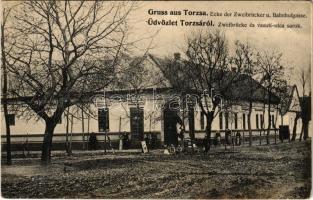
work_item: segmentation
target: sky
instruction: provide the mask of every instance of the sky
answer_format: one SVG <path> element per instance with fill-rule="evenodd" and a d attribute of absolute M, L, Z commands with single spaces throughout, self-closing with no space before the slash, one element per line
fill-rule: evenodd
<path fill-rule="evenodd" d="M 298 24 L 302 28 L 259 28 L 255 27 L 239 28 L 234 27 L 222 28 L 217 28 L 223 31 L 228 41 L 230 52 L 234 52 L 234 41 L 239 40 L 242 42 L 247 42 L 255 48 L 260 50 L 281 52 L 283 56 L 282 61 L 283 66 L 285 66 L 287 75 L 290 79 L 290 84 L 294 84 L 298 83 L 298 74 L 301 69 L 309 70 L 311 66 L 312 41 L 311 37 L 312 27 L 312 14 L 311 16 L 312 4 L 308 1 L 241 1 L 145 1 L 136 2 L 136 8 L 131 12 L 128 22 L 130 35 L 129 36 L 129 41 L 140 40 L 137 44 L 138 48 L 144 51 L 148 46 L 153 47 L 149 52 L 161 56 L 172 56 L 176 52 L 183 52 L 186 38 L 191 35 L 196 31 L 203 30 L 214 30 L 220 21 L 224 23 L 230 22 L 235 23 L 254 23 L 256 27 L 259 22 L 263 24 L 270 23 L 275 24 L 279 23 L 284 25 L 291 24 Z M 215 27 L 173 26 L 153 26 L 146 23 L 150 18 L 153 20 L 170 20 L 174 21 L 178 20 L 195 21 L 204 20 L 202 21 L 212 20 L 215 25 Z M 305 15 L 305 18 L 281 18 L 267 17 L 228 17 L 224 16 L 225 11 L 234 15 L 235 12 L 242 13 L 265 13 L 272 16 L 272 13 L 289 13 Z M 181 15 L 170 15 L 170 11 L 184 11 L 182 10 L 197 11 L 205 11 L 209 16 Z M 149 14 L 149 10 L 163 13 L 166 11 L 168 15 Z M 221 16 L 210 16 L 210 12 L 223 14 Z M 8 4 L 16 4 L 16 2 L 4 2 Z M 148 39 L 141 40 L 143 37 Z M 299 91 L 302 88 L 298 87 Z"/>
<path fill-rule="evenodd" d="M 174 52 L 182 52 L 185 42 L 186 37 L 192 35 L 193 32 L 201 29 L 210 30 L 214 30 L 214 27 L 204 27 L 199 28 L 195 27 L 177 26 L 154 26 L 148 25 L 147 21 L 151 18 L 154 20 L 184 20 L 188 21 L 211 20 L 217 26 L 219 22 L 248 23 L 253 23 L 257 26 L 258 23 L 284 24 L 285 28 L 238 28 L 234 27 L 230 28 L 220 28 L 224 33 L 229 43 L 230 52 L 234 51 L 234 41 L 239 40 L 243 42 L 248 42 L 257 49 L 261 49 L 269 52 L 274 51 L 283 53 L 282 64 L 288 69 L 287 72 L 290 77 L 290 83 L 297 83 L 297 74 L 301 67 L 307 70 L 311 67 L 311 34 L 312 28 L 311 23 L 311 3 L 302 1 L 292 2 L 288 2 L 280 1 L 276 2 L 270 1 L 258 2 L 254 1 L 250 2 L 246 1 L 242 2 L 213 1 L 209 2 L 172 1 L 168 2 L 167 1 L 151 2 L 139 2 L 138 8 L 131 13 L 130 21 L 131 30 L 134 38 L 142 38 L 156 34 L 153 39 L 153 46 L 152 53 L 162 56 L 172 56 Z M 282 18 L 270 17 L 266 18 L 262 17 L 238 17 L 210 16 L 210 12 L 223 14 L 227 12 L 234 14 L 234 12 L 243 13 L 241 12 L 256 13 L 268 13 L 272 17 L 272 13 L 303 14 L 305 18 Z M 169 15 L 170 10 L 181 11 L 186 10 L 195 11 L 206 11 L 209 16 Z M 167 15 L 159 15 L 149 14 L 150 9 L 157 11 L 167 11 Z M 299 24 L 302 28 L 286 28 L 286 24 Z M 143 48 L 148 46 L 150 40 L 147 40 L 139 46 Z"/>

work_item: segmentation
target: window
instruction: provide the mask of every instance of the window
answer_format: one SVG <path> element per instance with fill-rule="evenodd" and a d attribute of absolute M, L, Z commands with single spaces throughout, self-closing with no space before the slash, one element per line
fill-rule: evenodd
<path fill-rule="evenodd" d="M 9 114 L 7 115 L 8 123 L 10 126 L 14 126 L 15 124 L 15 114 Z"/>
<path fill-rule="evenodd" d="M 243 115 L 242 119 L 243 125 L 243 130 L 246 130 L 246 116 L 244 112 Z"/>
<path fill-rule="evenodd" d="M 98 109 L 98 118 L 99 132 L 101 132 L 108 131 L 109 129 L 109 112 L 108 108 L 104 108 L 106 109 Z"/>
<path fill-rule="evenodd" d="M 221 131 L 223 128 L 223 115 L 220 111 L 219 116 L 219 125 Z"/>
<path fill-rule="evenodd" d="M 235 129 L 238 129 L 238 118 L 237 113 L 234 113 L 234 121 Z"/>
<path fill-rule="evenodd" d="M 200 126 L 201 130 L 204 130 L 204 113 L 205 112 L 201 111 L 200 118 Z"/>
<path fill-rule="evenodd" d="M 259 116 L 260 115 L 256 114 L 256 129 L 259 129 Z"/>
<path fill-rule="evenodd" d="M 228 129 L 228 117 L 229 119 L 228 113 L 225 113 L 225 129 Z"/>

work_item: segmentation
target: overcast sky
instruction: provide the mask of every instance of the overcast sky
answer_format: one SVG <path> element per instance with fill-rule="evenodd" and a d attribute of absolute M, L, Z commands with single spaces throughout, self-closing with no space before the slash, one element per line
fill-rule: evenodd
<path fill-rule="evenodd" d="M 293 24 L 300 24 L 301 28 L 296 29 L 284 28 L 225 28 L 220 28 L 225 34 L 229 42 L 230 51 L 234 51 L 234 41 L 239 40 L 243 42 L 248 42 L 256 48 L 268 51 L 280 51 L 283 55 L 283 65 L 290 69 L 288 73 L 293 84 L 298 80 L 297 73 L 300 68 L 310 69 L 311 65 L 311 43 L 312 45 L 311 34 L 312 29 L 311 22 L 311 10 L 312 4 L 308 1 L 276 1 L 278 2 L 268 1 L 259 2 L 253 1 L 252 2 L 246 1 L 240 2 L 215 1 L 207 2 L 201 1 L 197 2 L 193 1 L 139 1 L 137 9 L 132 12 L 129 19 L 129 24 L 131 33 L 130 40 L 134 40 L 148 37 L 158 32 L 158 34 L 154 37 L 152 53 L 162 56 L 172 56 L 174 52 L 182 52 L 185 42 L 185 38 L 197 29 L 213 29 L 213 27 L 198 28 L 194 27 L 170 26 L 149 26 L 147 22 L 149 18 L 156 20 L 185 20 L 187 21 L 212 20 L 217 27 L 218 22 L 239 22 L 248 23 L 252 22 L 257 25 L 259 23 L 270 23 Z M 187 9 L 191 11 L 205 11 L 210 14 L 210 12 L 218 12 L 224 14 L 226 11 L 234 14 L 234 12 L 263 13 L 267 13 L 272 16 L 272 12 L 279 13 L 285 13 L 304 14 L 306 18 L 282 18 L 242 17 L 190 16 L 182 15 L 178 16 L 166 15 L 151 15 L 147 13 L 150 8 L 156 11 L 167 11 L 169 15 L 170 10 L 181 11 Z M 137 45 L 144 50 L 148 45 L 151 40 L 145 40 Z M 8 4 L 15 4 L 11 3 L 6 2 Z"/>
<path fill-rule="evenodd" d="M 219 21 L 222 22 L 240 22 L 247 23 L 254 22 L 254 24 L 263 23 L 273 23 L 294 24 L 301 24 L 301 29 L 273 28 L 226 28 L 222 29 L 229 41 L 231 51 L 234 49 L 233 44 L 235 40 L 239 40 L 243 42 L 248 42 L 257 48 L 270 51 L 275 50 L 283 53 L 283 64 L 288 67 L 292 67 L 291 74 L 292 83 L 296 79 L 294 75 L 299 68 L 310 68 L 311 58 L 311 2 L 250 2 L 246 1 L 242 2 L 220 2 L 216 1 L 212 2 L 191 2 L 185 1 L 181 2 L 175 1 L 168 2 L 164 1 L 158 2 L 140 2 L 140 8 L 134 11 L 131 17 L 132 32 L 139 38 L 150 35 L 159 30 L 159 33 L 155 36 L 153 45 L 156 47 L 150 52 L 163 56 L 167 56 L 171 55 L 175 52 L 179 52 L 183 46 L 186 36 L 190 35 L 192 31 L 198 29 L 194 27 L 170 26 L 149 26 L 146 21 L 150 18 L 159 20 L 166 19 L 178 20 L 182 19 L 190 21 L 211 20 L 217 25 Z M 305 14 L 307 18 L 264 18 L 230 17 L 192 16 L 148 15 L 149 8 L 158 11 L 183 10 L 185 9 L 197 11 L 217 12 L 224 13 L 225 11 L 233 13 L 238 12 L 269 13 L 271 16 L 273 12 L 278 13 L 284 13 Z M 212 27 L 208 27 L 205 29 L 212 29 Z"/>

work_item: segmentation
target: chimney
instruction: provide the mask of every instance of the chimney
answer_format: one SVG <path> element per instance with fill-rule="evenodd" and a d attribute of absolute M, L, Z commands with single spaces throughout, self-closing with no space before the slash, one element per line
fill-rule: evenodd
<path fill-rule="evenodd" d="M 176 52 L 175 54 L 174 52 L 174 59 L 176 60 L 180 60 L 180 56 L 181 58 L 180 53 Z"/>

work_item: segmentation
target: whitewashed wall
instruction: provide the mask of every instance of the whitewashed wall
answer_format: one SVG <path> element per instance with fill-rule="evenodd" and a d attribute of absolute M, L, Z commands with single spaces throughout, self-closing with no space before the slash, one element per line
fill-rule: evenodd
<path fill-rule="evenodd" d="M 108 106 L 109 110 L 109 131 L 112 132 L 129 132 L 130 130 L 130 107 L 135 107 L 135 105 L 125 103 L 112 103 Z M 139 105 L 144 108 L 144 131 L 157 131 L 162 132 L 162 112 L 156 102 L 151 101 L 151 95 Z M 12 135 L 19 134 L 43 134 L 45 125 L 43 120 L 37 120 L 32 119 L 28 121 L 22 118 L 15 118 L 15 126 L 11 126 L 11 131 Z M 88 119 L 86 114 L 84 114 L 84 132 L 98 132 L 98 107 L 94 104 L 90 104 L 90 110 L 92 110 L 92 116 Z M 77 118 L 73 117 L 73 123 L 69 123 L 69 132 L 78 133 L 83 133 L 82 126 L 81 111 L 74 107 L 71 107 L 72 113 L 75 109 Z M 246 113 L 246 129 L 248 129 L 247 115 L 248 111 L 242 109 L 248 107 L 241 101 L 234 110 L 237 114 L 238 118 L 238 129 L 243 129 L 242 114 Z M 254 103 L 251 118 L 252 129 L 256 129 L 256 114 L 259 114 L 259 122 L 260 120 L 260 115 L 263 114 L 263 104 L 259 103 Z M 57 125 L 55 129 L 55 133 L 66 133 L 66 118 L 63 114 L 62 123 Z M 195 130 L 200 131 L 200 109 L 196 109 L 195 114 Z M 281 117 L 276 115 L 279 113 L 273 107 L 271 114 L 277 118 L 276 125 L 277 129 L 281 122 Z M 212 130 L 219 130 L 219 116 L 217 115 L 212 124 Z M 285 124 L 292 125 L 292 116 L 286 115 L 283 119 Z M 265 126 L 267 129 L 268 120 L 267 107 L 266 105 L 264 114 Z M 1 134 L 5 135 L 5 124 L 3 119 L 1 122 Z M 233 122 L 231 128 L 231 118 L 229 118 L 229 128 L 235 129 L 235 125 Z M 188 118 L 185 121 L 187 131 L 189 130 L 188 123 Z M 225 129 L 225 117 L 223 117 L 223 126 Z M 120 120 L 121 118 L 121 129 L 119 128 Z M 160 109 L 153 110 L 156 106 Z M 150 125 L 150 114 L 151 116 L 151 128 Z M 1 116 L 4 118 L 2 111 Z M 206 125 L 206 118 L 205 123 Z"/>

